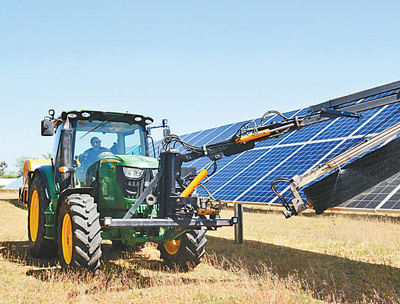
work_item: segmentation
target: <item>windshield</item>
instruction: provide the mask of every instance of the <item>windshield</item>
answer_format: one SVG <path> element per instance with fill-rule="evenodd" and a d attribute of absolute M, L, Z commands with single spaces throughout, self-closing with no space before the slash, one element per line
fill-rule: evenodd
<path fill-rule="evenodd" d="M 95 120 L 91 121 L 78 121 L 76 123 L 74 155 L 74 159 L 78 158 L 80 162 L 85 162 L 85 168 L 99 159 L 98 155 L 103 152 L 113 153 L 119 155 L 147 155 L 147 150 L 145 132 L 144 128 L 136 124 L 132 124 L 121 122 L 99 121 Z"/>

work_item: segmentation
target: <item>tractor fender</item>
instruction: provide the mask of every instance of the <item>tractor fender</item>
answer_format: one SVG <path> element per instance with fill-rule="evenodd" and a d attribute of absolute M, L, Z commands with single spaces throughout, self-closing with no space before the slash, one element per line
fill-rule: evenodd
<path fill-rule="evenodd" d="M 66 197 L 72 194 L 89 194 L 92 196 L 93 196 L 94 190 L 92 187 L 82 187 L 80 188 L 68 188 L 61 192 L 58 199 L 58 205 L 60 205 Z"/>
<path fill-rule="evenodd" d="M 24 164 L 23 168 L 22 181 L 22 187 L 19 188 L 19 201 L 27 204 L 29 199 L 29 188 L 34 177 L 34 173 L 36 169 L 42 166 L 50 165 L 51 161 L 50 160 L 38 159 L 27 159 Z"/>
<path fill-rule="evenodd" d="M 48 166 L 43 166 L 36 168 L 33 174 L 33 179 L 37 176 L 41 176 L 42 185 L 45 190 L 45 194 L 47 199 L 50 201 L 56 199 L 56 197 L 54 191 L 54 181 L 52 167 L 51 165 L 46 165 Z M 50 189 L 51 186 L 51 191 Z"/>

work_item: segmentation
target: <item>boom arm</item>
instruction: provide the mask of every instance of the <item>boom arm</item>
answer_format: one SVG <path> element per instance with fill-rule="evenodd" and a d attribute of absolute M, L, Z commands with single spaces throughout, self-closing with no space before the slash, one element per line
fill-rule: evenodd
<path fill-rule="evenodd" d="M 313 124 L 322 122 L 342 116 L 358 118 L 362 116 L 361 112 L 400 101 L 400 81 L 387 84 L 360 92 L 331 100 L 310 107 L 310 114 L 302 116 L 296 116 L 292 118 L 288 118 L 276 111 L 270 111 L 264 114 L 259 125 L 255 121 L 251 121 L 243 125 L 235 134 L 232 138 L 224 141 L 199 147 L 191 145 L 185 142 L 178 136 L 173 134 L 165 137 L 160 146 L 160 151 L 171 151 L 177 143 L 182 145 L 189 153 L 182 153 L 175 159 L 175 178 L 179 185 L 186 188 L 189 185 L 183 183 L 181 176 L 181 166 L 183 162 L 188 162 L 206 156 L 212 160 L 213 164 L 224 156 L 228 156 L 243 152 L 254 148 L 256 142 L 267 140 L 305 127 Z M 265 123 L 265 119 L 270 114 L 275 114 L 281 118 L 281 121 L 268 124 Z M 190 189 L 194 189 L 203 179 L 197 178 L 194 183 L 190 183 Z M 202 171 L 203 178 L 207 175 Z"/>
<path fill-rule="evenodd" d="M 241 128 L 234 137 L 235 142 L 238 144 L 254 141 L 260 141 L 279 136 L 288 132 L 294 131 L 310 125 L 343 116 L 359 118 L 362 116 L 361 112 L 400 101 L 400 81 L 384 85 L 346 96 L 327 101 L 310 107 L 310 114 L 303 116 L 291 118 L 287 118 L 275 111 L 269 111 L 262 117 L 260 126 L 255 126 L 253 130 L 246 128 Z M 280 115 L 283 119 L 283 121 L 265 126 L 263 123 L 267 115 L 273 113 Z"/>
<path fill-rule="evenodd" d="M 302 116 L 296 116 L 292 118 L 288 118 L 276 111 L 269 111 L 264 114 L 259 125 L 254 121 L 247 122 L 238 130 L 232 138 L 221 142 L 200 147 L 192 146 L 184 142 L 176 135 L 172 135 L 165 137 L 161 145 L 164 151 L 169 150 L 172 144 L 180 143 L 191 153 L 185 154 L 183 161 L 190 161 L 205 156 L 216 159 L 217 160 L 222 157 L 221 153 L 226 156 L 237 154 L 253 148 L 255 143 L 261 141 L 280 136 L 286 133 L 294 131 L 313 124 L 322 122 L 342 116 L 358 118 L 362 117 L 361 112 L 380 107 L 400 101 L 400 81 L 384 85 L 350 95 L 327 101 L 310 107 L 310 114 Z M 265 119 L 270 114 L 276 114 L 281 117 L 281 121 L 269 124 L 265 124 Z"/>

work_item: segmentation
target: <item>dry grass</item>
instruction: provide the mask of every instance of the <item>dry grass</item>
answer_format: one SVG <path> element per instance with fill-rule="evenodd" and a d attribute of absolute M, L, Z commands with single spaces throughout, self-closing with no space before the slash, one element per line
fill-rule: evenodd
<path fill-rule="evenodd" d="M 315 215 L 310 211 L 303 215 L 286 220 L 280 210 L 266 207 L 247 209 L 245 213 L 244 226 L 245 226 L 244 237 L 246 241 L 241 245 L 232 245 L 228 250 L 229 242 L 221 242 L 221 235 L 215 238 L 209 237 L 211 252 L 229 259 L 240 259 L 250 269 L 255 267 L 254 263 L 262 263 L 268 266 L 270 270 L 281 278 L 292 276 L 316 296 L 329 302 L 347 302 L 400 303 L 400 239 L 399 218 L 392 216 L 385 216 L 373 214 L 341 214 L 333 212 L 329 212 L 323 215 Z"/>
<path fill-rule="evenodd" d="M 398 254 L 400 247 L 400 232 L 397 218 L 371 215 L 344 215 L 332 213 L 317 216 L 310 213 L 287 220 L 280 213 L 270 208 L 260 208 L 249 210 L 245 214 L 245 243 L 240 245 L 233 244 L 233 228 L 228 228 L 208 232 L 207 259 L 192 272 L 182 273 L 167 268 L 161 260 L 154 245 L 150 245 L 137 252 L 115 252 L 107 242 L 103 245 L 104 256 L 102 268 L 94 274 L 87 272 L 68 272 L 61 270 L 56 259 L 39 260 L 29 257 L 26 236 L 26 209 L 18 204 L 14 192 L 0 191 L 0 206 L 2 213 L 0 220 L 0 303 L 32 303 L 36 302 L 55 303 L 103 303 L 107 302 L 122 303 L 300 303 L 333 302 L 389 303 L 400 302 L 400 262 Z M 227 209 L 224 216 L 231 216 L 232 212 Z"/>

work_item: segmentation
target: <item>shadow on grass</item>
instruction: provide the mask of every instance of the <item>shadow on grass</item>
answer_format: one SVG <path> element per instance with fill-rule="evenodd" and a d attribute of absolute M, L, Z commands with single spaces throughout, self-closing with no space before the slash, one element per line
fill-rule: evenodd
<path fill-rule="evenodd" d="M 23 241 L 13 242 L 8 241 L 0 243 L 0 254 L 8 261 L 28 266 L 38 267 L 40 269 L 31 269 L 26 272 L 26 276 L 31 276 L 44 282 L 56 282 L 85 284 L 89 287 L 86 291 L 87 295 L 101 291 L 121 291 L 136 288 L 147 288 L 160 285 L 191 284 L 196 284 L 202 281 L 195 278 L 186 278 L 178 275 L 173 278 L 168 278 L 170 274 L 178 273 L 177 269 L 170 269 L 163 261 L 151 259 L 140 252 L 129 249 L 123 251 L 114 249 L 111 244 L 102 244 L 103 257 L 102 258 L 102 265 L 98 270 L 94 271 L 71 269 L 64 270 L 59 266 L 58 257 L 46 258 L 35 258 L 30 255 L 29 250 L 29 245 L 27 241 Z M 138 269 L 144 269 L 157 272 L 154 276 L 147 276 L 140 273 Z M 166 274 L 166 278 L 159 278 L 159 274 Z M 75 297 L 72 293 L 69 297 Z"/>
<path fill-rule="evenodd" d="M 11 204 L 18 208 L 23 210 L 27 210 L 27 205 L 22 203 L 20 203 L 18 199 L 1 199 L 0 197 L 0 201 L 3 201 Z"/>
<path fill-rule="evenodd" d="M 263 266 L 281 278 L 292 276 L 300 282 L 304 288 L 312 290 L 316 298 L 324 299 L 330 301 L 348 302 L 352 303 L 366 301 L 376 303 L 400 303 L 400 269 L 394 267 L 355 261 L 345 258 L 296 249 L 254 241 L 245 241 L 241 245 L 235 244 L 230 240 L 216 237 L 208 236 L 208 253 L 215 256 L 216 262 L 210 259 L 218 267 L 225 264 L 228 268 L 230 263 L 234 264 L 238 263 L 247 267 L 250 274 L 258 274 Z"/>
<path fill-rule="evenodd" d="M 400 303 L 400 269 L 394 267 L 355 261 L 345 258 L 301 250 L 270 244 L 254 241 L 246 241 L 242 244 L 238 245 L 229 240 L 223 238 L 208 236 L 207 252 L 212 257 L 207 260 L 213 267 L 228 269 L 234 265 L 244 268 L 251 275 L 264 274 L 259 270 L 265 268 L 283 280 L 290 275 L 300 282 L 303 287 L 313 291 L 315 298 L 323 299 L 330 302 L 347 302 Z M 196 284 L 204 281 L 193 276 L 190 278 L 175 274 L 176 270 L 168 268 L 163 261 L 150 258 L 141 252 L 127 251 L 115 251 L 110 244 L 102 244 L 103 252 L 102 266 L 97 272 L 70 270 L 64 270 L 59 267 L 57 258 L 37 259 L 30 256 L 27 242 L 0 242 L 0 254 L 7 260 L 15 263 L 37 267 L 39 269 L 29 269 L 26 274 L 44 282 L 66 282 L 84 284 L 88 294 L 106 290 L 113 291 L 120 291 L 135 288 L 147 288 L 162 285 Z"/>
<path fill-rule="evenodd" d="M 29 252 L 29 245 L 28 241 L 4 241 L 0 243 L 0 252 L 4 259 L 15 263 L 19 263 L 30 266 L 41 267 L 53 267 L 57 265 L 58 261 L 56 258 L 46 258 L 38 259 L 31 256 Z"/>

